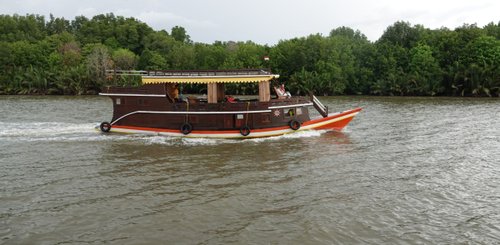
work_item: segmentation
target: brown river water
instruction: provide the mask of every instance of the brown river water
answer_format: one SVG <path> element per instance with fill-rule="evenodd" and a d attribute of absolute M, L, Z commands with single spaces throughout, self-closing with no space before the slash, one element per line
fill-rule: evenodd
<path fill-rule="evenodd" d="M 367 97 L 324 97 L 320 98 L 333 112 L 359 107 L 365 108 L 343 132 L 306 132 L 264 139 L 246 140 L 183 139 L 154 136 L 106 135 L 96 131 L 92 128 L 102 121 L 109 121 L 112 113 L 111 100 L 101 97 L 47 97 L 1 96 L 0 101 L 0 244 L 344 244 L 500 244 L 500 99 Z"/>

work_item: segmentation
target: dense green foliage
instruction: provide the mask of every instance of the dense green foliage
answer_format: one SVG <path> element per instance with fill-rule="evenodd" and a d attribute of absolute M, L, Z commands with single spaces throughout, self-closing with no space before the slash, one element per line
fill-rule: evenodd
<path fill-rule="evenodd" d="M 48 20 L 38 15 L 0 15 L 0 94 L 96 94 L 103 86 L 116 85 L 134 85 L 140 83 L 137 77 L 110 78 L 106 76 L 105 69 L 144 69 L 153 70 L 176 69 L 211 69 L 272 68 L 273 72 L 281 74 L 281 81 L 286 81 L 287 87 L 293 94 L 305 94 L 311 91 L 320 95 L 358 94 L 395 95 L 500 96 L 500 23 L 491 23 L 481 28 L 474 25 L 464 25 L 454 30 L 444 28 L 432 30 L 405 22 L 397 22 L 387 28 L 378 41 L 372 43 L 361 33 L 346 27 L 334 28 L 327 37 L 318 34 L 281 41 L 272 47 L 251 42 L 217 42 L 210 44 L 193 42 L 183 27 L 175 26 L 169 33 L 164 30 L 156 31 L 136 19 L 107 14 L 95 16 L 91 19 L 80 16 L 71 21 L 51 16 Z M 230 93 L 253 93 L 256 88 L 252 85 L 235 85 L 228 88 Z M 204 87 L 186 86 L 186 92 L 203 92 Z M 264 61 L 262 56 L 269 56 L 271 61 Z"/>

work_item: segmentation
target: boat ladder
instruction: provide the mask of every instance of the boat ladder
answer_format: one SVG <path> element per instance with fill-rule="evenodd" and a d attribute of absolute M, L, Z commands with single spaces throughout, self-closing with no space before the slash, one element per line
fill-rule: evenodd
<path fill-rule="evenodd" d="M 313 103 L 313 105 L 318 112 L 324 117 L 327 117 L 328 115 L 328 107 L 323 105 L 315 95 L 311 94 L 311 100 Z"/>

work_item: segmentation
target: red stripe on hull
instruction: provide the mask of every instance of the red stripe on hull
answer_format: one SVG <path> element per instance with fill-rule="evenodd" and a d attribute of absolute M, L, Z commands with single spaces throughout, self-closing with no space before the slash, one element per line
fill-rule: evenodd
<path fill-rule="evenodd" d="M 314 129 L 321 130 L 337 130 L 339 131 L 343 129 L 353 118 L 356 114 L 362 110 L 362 108 L 358 108 L 351 110 L 342 112 L 338 114 L 333 115 L 323 118 L 316 119 L 306 122 L 303 124 L 304 126 L 311 125 L 331 120 L 333 119 L 351 115 L 351 116 L 341 120 L 314 128 Z"/>
<path fill-rule="evenodd" d="M 341 131 L 344 127 L 348 125 L 350 121 L 354 118 L 354 114 L 352 117 L 349 117 L 345 119 L 328 124 L 327 124 L 323 126 L 317 127 L 314 129 L 321 130 L 328 130 L 332 129 L 334 130 Z"/>

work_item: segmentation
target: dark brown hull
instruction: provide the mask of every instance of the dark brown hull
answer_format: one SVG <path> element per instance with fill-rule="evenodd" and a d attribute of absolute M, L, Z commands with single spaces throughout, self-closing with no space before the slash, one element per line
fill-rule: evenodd
<path fill-rule="evenodd" d="M 239 130 L 245 127 L 252 129 L 263 129 L 290 125 L 291 121 L 302 123 L 310 120 L 308 107 L 312 105 L 308 98 L 302 97 L 295 97 L 288 99 L 273 99 L 267 102 L 260 102 L 256 100 L 241 100 L 234 103 L 225 102 L 209 103 L 202 99 L 191 98 L 181 102 L 172 102 L 162 93 L 157 93 L 162 87 L 154 86 L 145 86 L 137 89 L 130 88 L 126 89 L 115 88 L 107 90 L 103 95 L 109 96 L 113 102 L 113 118 L 110 122 L 111 126 L 125 126 L 177 130 L 181 130 L 182 125 L 189 124 L 195 130 Z"/>

